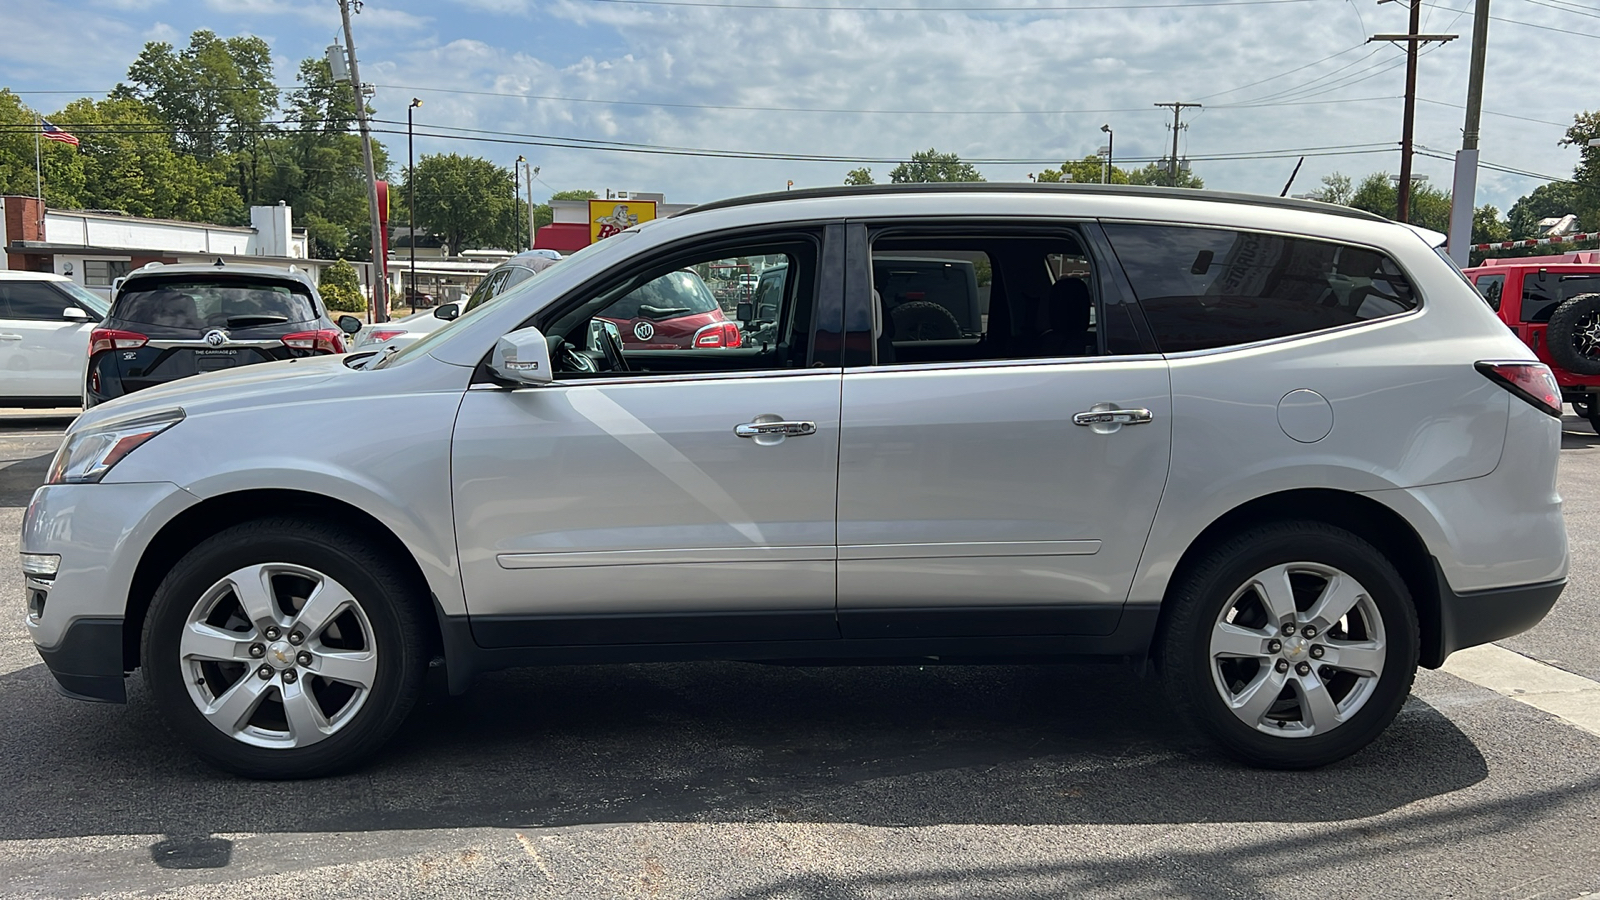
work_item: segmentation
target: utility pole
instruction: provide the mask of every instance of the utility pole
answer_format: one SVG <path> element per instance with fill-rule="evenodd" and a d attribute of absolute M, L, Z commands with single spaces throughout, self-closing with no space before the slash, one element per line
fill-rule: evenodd
<path fill-rule="evenodd" d="M 354 93 L 357 118 L 362 144 L 363 158 L 368 184 L 372 255 L 371 284 L 374 322 L 388 322 L 386 266 L 376 178 L 364 89 L 360 80 L 351 22 L 351 6 L 359 13 L 363 0 L 338 0 L 345 33 L 350 81 Z"/>
<path fill-rule="evenodd" d="M 1179 133 L 1188 126 L 1181 124 L 1181 111 L 1185 108 L 1201 108 L 1202 104 L 1196 103 L 1171 102 L 1152 104 L 1157 107 L 1169 107 L 1173 109 L 1174 121 L 1171 127 L 1173 136 L 1172 155 L 1169 161 L 1169 175 L 1172 186 L 1177 186 Z"/>
<path fill-rule="evenodd" d="M 1380 34 L 1372 36 L 1367 42 L 1382 41 L 1407 44 L 1407 58 L 1400 180 L 1398 185 L 1397 220 L 1401 222 L 1409 221 L 1417 69 L 1419 45 L 1436 42 L 1442 43 L 1454 39 L 1457 35 L 1431 34 L 1419 34 L 1420 22 L 1421 0 L 1409 0 L 1410 15 L 1408 32 L 1402 35 Z M 1399 0 L 1379 0 L 1379 2 L 1399 2 Z"/>
<path fill-rule="evenodd" d="M 1456 154 L 1448 251 L 1458 267 L 1465 268 L 1469 263 L 1472 227 L 1475 207 L 1475 185 L 1478 163 L 1478 149 L 1489 15 L 1489 0 L 1476 0 L 1471 49 L 1470 68 L 1462 149 Z"/>

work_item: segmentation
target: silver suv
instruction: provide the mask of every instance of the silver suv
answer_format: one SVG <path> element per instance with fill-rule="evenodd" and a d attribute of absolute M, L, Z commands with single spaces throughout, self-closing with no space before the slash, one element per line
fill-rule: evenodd
<path fill-rule="evenodd" d="M 909 185 L 758 196 L 711 204 L 610 237 L 393 355 L 295 359 L 193 378 L 102 404 L 74 424 L 26 514 L 22 540 L 29 631 L 65 693 L 122 702 L 125 674 L 141 668 L 153 699 L 177 733 L 215 765 L 254 777 L 304 777 L 347 768 L 372 754 L 408 715 L 431 665 L 460 693 L 485 670 L 524 665 L 720 659 L 950 663 L 1015 659 L 1152 661 L 1176 711 L 1246 762 L 1277 767 L 1321 766 L 1363 748 L 1392 721 L 1419 665 L 1535 625 L 1564 588 L 1568 549 L 1555 481 L 1561 396 L 1548 370 L 1497 320 L 1459 273 L 1412 230 L 1356 211 L 1305 202 L 1188 191 L 1087 186 Z M 629 349 L 597 316 L 619 298 L 684 269 L 729 267 L 754 256 L 772 259 L 777 303 L 768 337 L 736 346 Z M 959 331 L 895 330 L 888 305 L 919 299 L 875 284 L 876 274 L 918 257 L 970 266 L 978 308 Z"/>

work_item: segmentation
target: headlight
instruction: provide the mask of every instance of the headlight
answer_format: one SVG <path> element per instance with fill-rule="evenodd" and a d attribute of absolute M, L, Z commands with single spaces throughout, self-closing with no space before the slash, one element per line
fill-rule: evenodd
<path fill-rule="evenodd" d="M 179 408 L 127 420 L 115 421 L 92 427 L 68 435 L 52 461 L 46 484 L 99 482 L 110 469 L 140 445 L 183 420 L 184 412 Z"/>

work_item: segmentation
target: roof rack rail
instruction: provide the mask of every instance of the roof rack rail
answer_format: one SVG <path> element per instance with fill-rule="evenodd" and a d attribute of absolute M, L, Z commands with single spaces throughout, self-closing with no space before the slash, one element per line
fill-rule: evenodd
<path fill-rule="evenodd" d="M 1314 212 L 1373 221 L 1389 221 L 1382 217 L 1362 210 L 1324 202 L 1263 195 L 1158 186 L 1061 183 L 1044 184 L 1004 182 L 946 182 L 853 186 L 834 186 L 772 192 L 734 197 L 698 205 L 674 214 L 679 216 L 714 210 L 778 201 L 890 194 L 944 193 L 1058 193 L 1115 196 L 1133 196 L 1197 200 Z"/>

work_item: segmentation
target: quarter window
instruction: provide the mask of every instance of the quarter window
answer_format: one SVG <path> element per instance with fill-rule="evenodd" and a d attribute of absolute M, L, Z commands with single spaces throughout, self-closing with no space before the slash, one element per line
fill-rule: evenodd
<path fill-rule="evenodd" d="M 1163 353 L 1223 347 L 1312 332 L 1404 313 L 1417 307 L 1415 292 L 1397 265 L 1386 256 L 1374 250 L 1327 241 L 1270 234 L 1195 227 L 1108 224 L 1104 227 Z"/>

